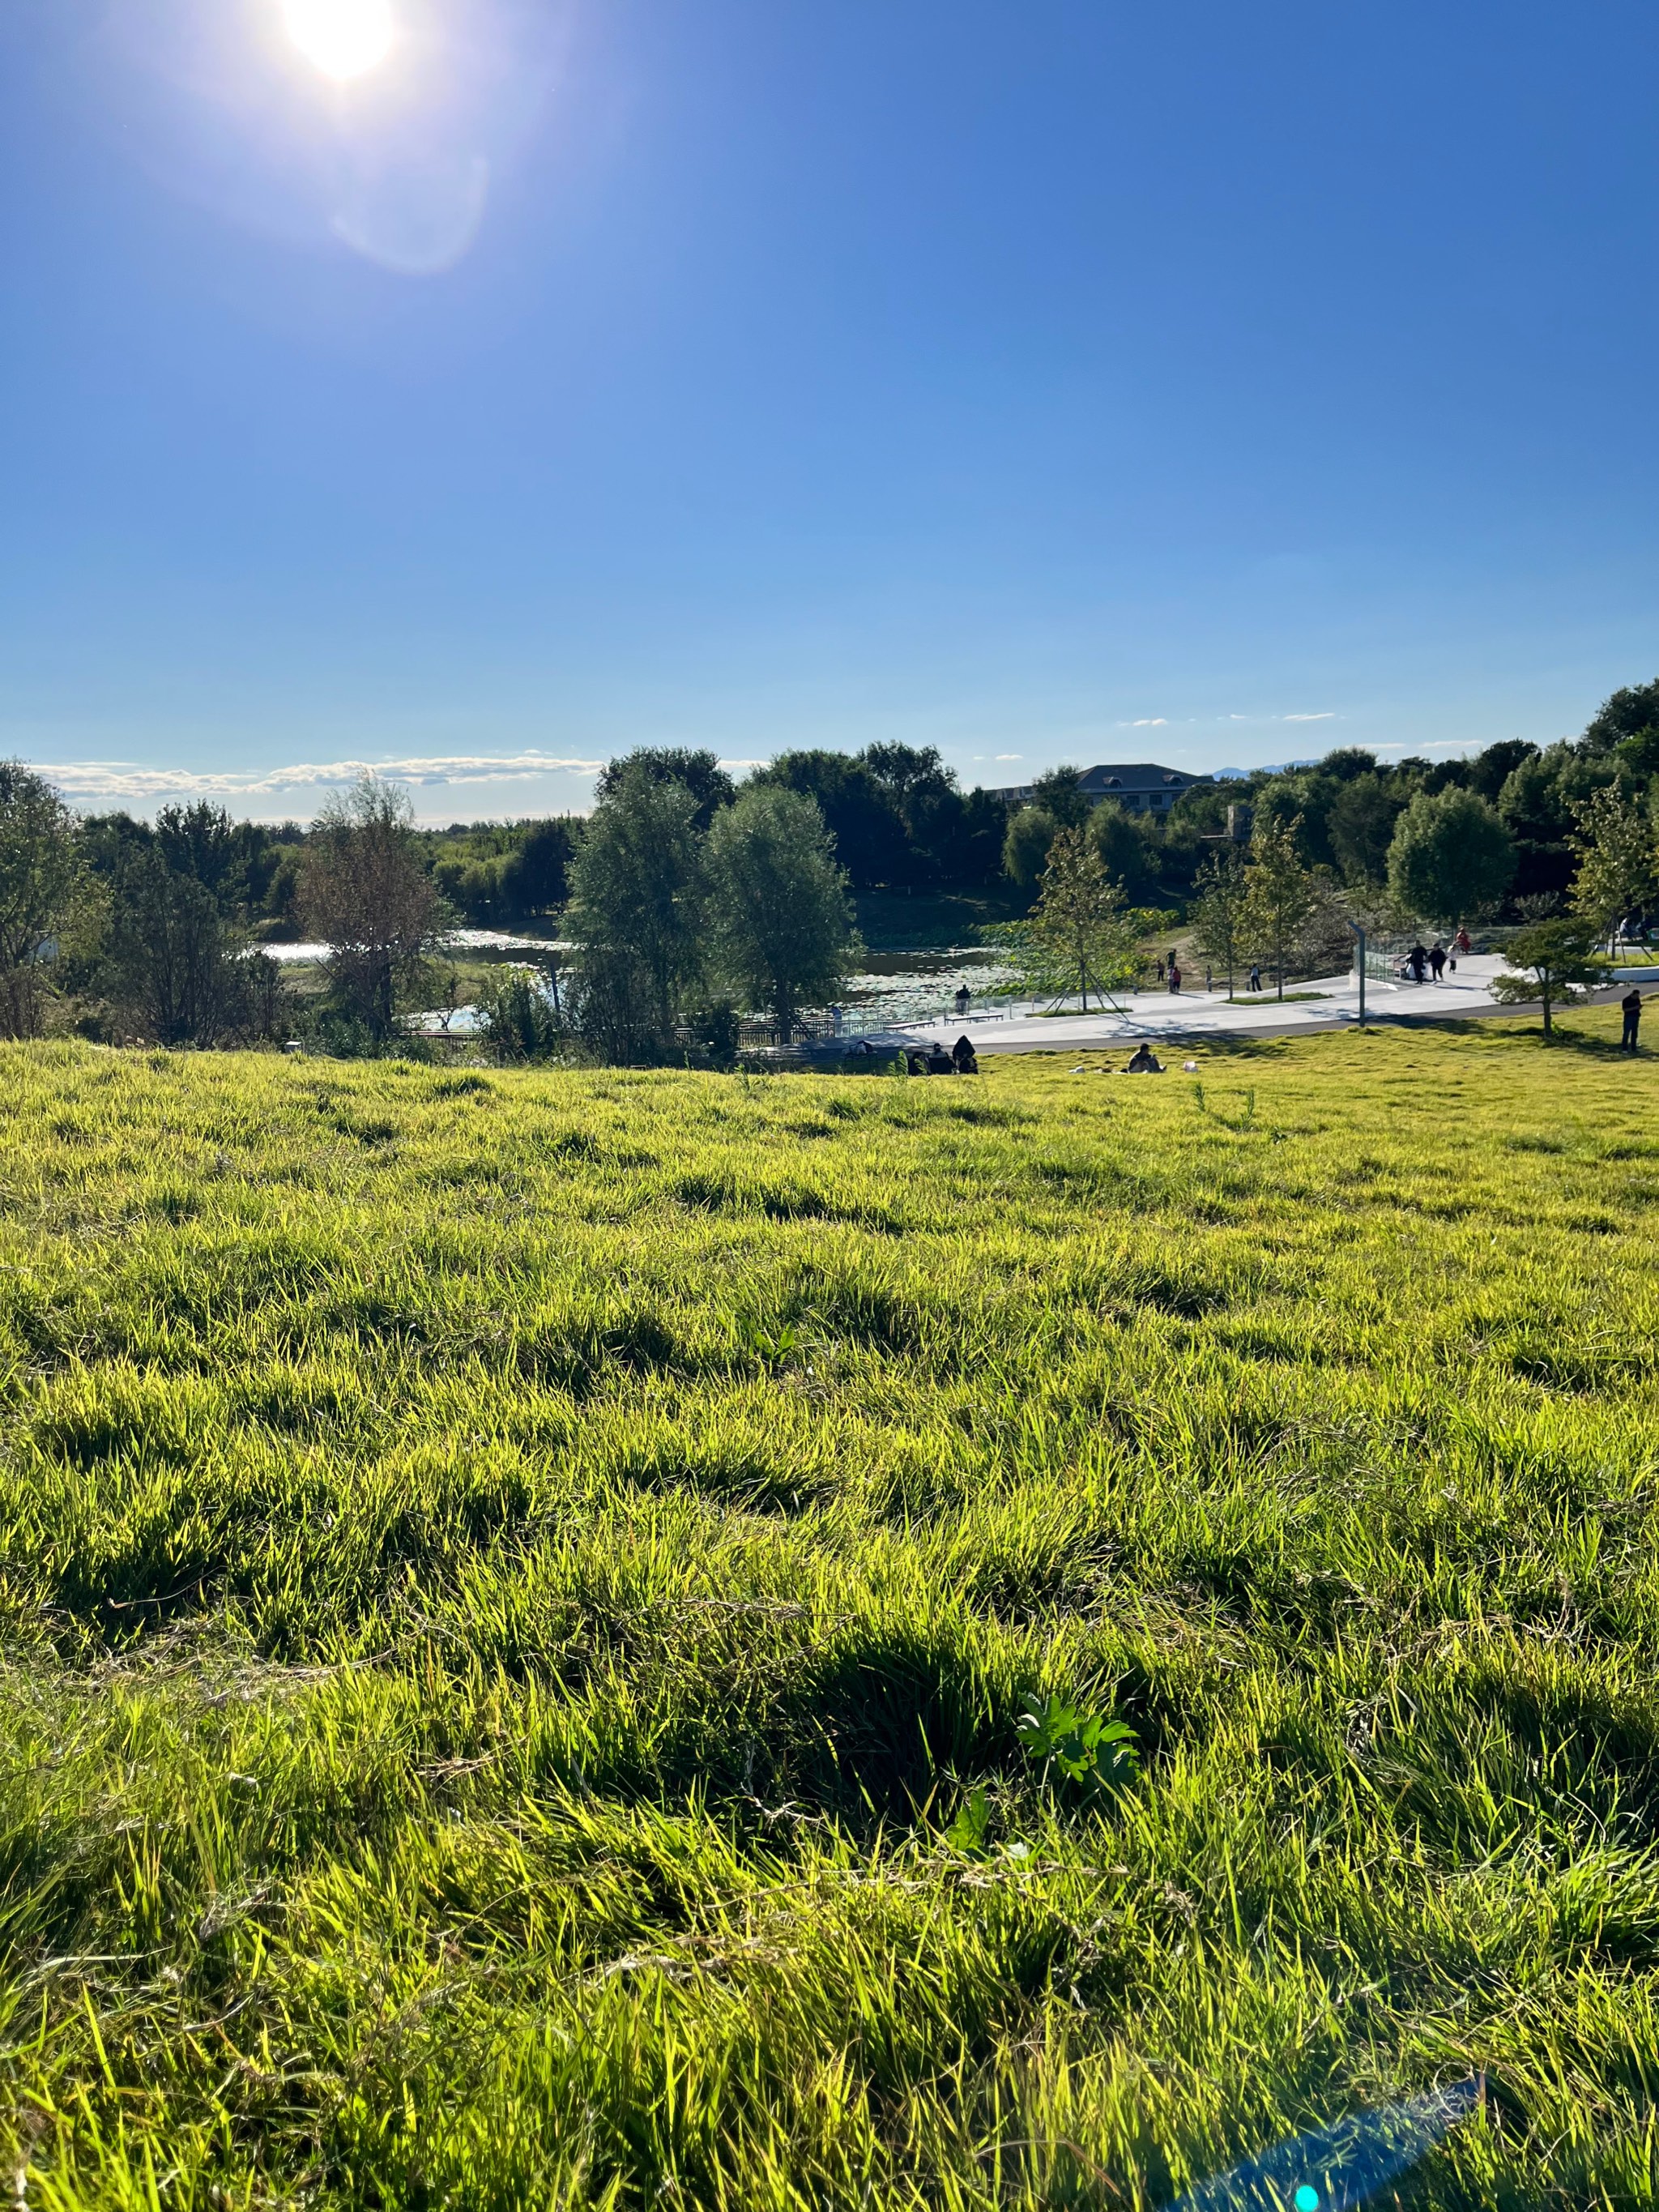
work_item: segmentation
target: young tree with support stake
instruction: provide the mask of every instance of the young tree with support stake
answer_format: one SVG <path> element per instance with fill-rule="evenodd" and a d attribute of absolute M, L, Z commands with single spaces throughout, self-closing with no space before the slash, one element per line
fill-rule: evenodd
<path fill-rule="evenodd" d="M 1042 982 L 1064 993 L 1077 988 L 1085 1012 L 1091 982 L 1102 1000 L 1132 981 L 1139 969 L 1140 939 L 1159 917 L 1127 906 L 1121 884 L 1108 875 L 1099 853 L 1083 827 L 1060 829 L 1052 842 L 1036 908 L 1026 924 L 1016 926 L 1029 946 L 1025 964 Z"/>
<path fill-rule="evenodd" d="M 1247 908 L 1246 869 L 1236 848 L 1229 845 L 1200 867 L 1188 914 L 1199 951 L 1226 975 L 1229 1001 L 1234 998 L 1235 969 L 1242 959 Z"/>
<path fill-rule="evenodd" d="M 1321 903 L 1319 883 L 1301 859 L 1295 840 L 1302 818 L 1299 815 L 1287 823 L 1258 816 L 1254 830 L 1244 878 L 1243 933 L 1245 941 L 1266 952 L 1275 969 L 1278 1000 L 1283 1000 L 1285 968 L 1290 951 Z"/>

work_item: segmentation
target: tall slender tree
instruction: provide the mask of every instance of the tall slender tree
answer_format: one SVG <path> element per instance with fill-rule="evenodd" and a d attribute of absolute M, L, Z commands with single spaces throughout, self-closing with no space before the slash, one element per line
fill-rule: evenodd
<path fill-rule="evenodd" d="M 37 1034 L 46 995 L 46 950 L 52 935 L 68 919 L 78 878 L 74 817 L 57 792 L 40 776 L 15 761 L 0 762 L 0 1035 L 21 1038 Z"/>

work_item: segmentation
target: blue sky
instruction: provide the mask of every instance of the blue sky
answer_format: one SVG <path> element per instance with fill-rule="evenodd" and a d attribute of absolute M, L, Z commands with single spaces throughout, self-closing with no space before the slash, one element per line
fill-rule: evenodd
<path fill-rule="evenodd" d="M 1151 757 L 1197 769 L 1283 759 L 1351 742 L 1414 752 L 1574 732 L 1609 689 L 1659 670 L 1655 419 L 1655 18 L 1636 5 L 1118 5 L 1109 0 L 393 0 L 400 36 L 385 68 L 341 89 L 313 70 L 285 35 L 282 0 L 8 0 L 0 39 L 0 747 L 51 768 L 88 804 L 216 790 L 240 812 L 304 815 L 351 762 L 398 763 L 430 820 L 586 804 L 592 764 L 638 742 L 706 744 L 735 761 L 803 744 L 936 743 L 967 782 L 1018 781 L 1055 761 Z"/>

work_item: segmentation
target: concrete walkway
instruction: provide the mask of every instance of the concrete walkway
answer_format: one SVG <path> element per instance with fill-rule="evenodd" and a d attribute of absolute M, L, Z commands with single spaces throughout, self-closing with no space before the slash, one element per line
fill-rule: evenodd
<path fill-rule="evenodd" d="M 1121 1000 L 1121 1012 L 1007 1015 L 990 1011 L 971 1012 L 964 1022 L 949 1012 L 931 1022 L 899 1025 L 919 1039 L 937 1037 L 948 1047 L 960 1034 L 969 1034 L 978 1054 L 1048 1050 L 1067 1052 L 1162 1040 L 1201 1042 L 1206 1036 L 1233 1040 L 1308 1034 L 1357 1025 L 1358 1009 L 1358 980 L 1350 973 L 1296 985 L 1290 1004 L 1271 996 L 1226 998 L 1224 992 L 1144 992 Z M 1366 979 L 1367 1022 L 1458 1019 L 1522 1009 L 1499 1007 L 1488 987 L 1505 964 L 1498 957 L 1470 955 L 1439 984 L 1398 984 Z M 1621 995 L 1627 983 L 1593 994 L 1600 1000 Z"/>

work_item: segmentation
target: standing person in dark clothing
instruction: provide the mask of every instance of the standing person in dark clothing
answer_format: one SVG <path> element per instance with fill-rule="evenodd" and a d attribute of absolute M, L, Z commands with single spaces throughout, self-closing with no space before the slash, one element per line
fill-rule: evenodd
<path fill-rule="evenodd" d="M 1621 1049 L 1634 1054 L 1639 1049 L 1638 1035 L 1643 1001 L 1639 989 L 1633 987 L 1620 1002 L 1623 1021 Z"/>
<path fill-rule="evenodd" d="M 1251 994 L 1260 994 L 1261 988 L 1261 970 L 1258 963 L 1253 963 L 1249 969 L 1248 988 Z"/>
<path fill-rule="evenodd" d="M 1425 981 L 1429 956 L 1426 950 L 1419 942 L 1414 944 L 1407 956 L 1407 963 L 1413 981 L 1419 985 Z"/>
<path fill-rule="evenodd" d="M 1446 951 L 1437 939 L 1429 951 L 1429 961 L 1434 981 L 1437 984 L 1441 981 L 1447 958 Z"/>

